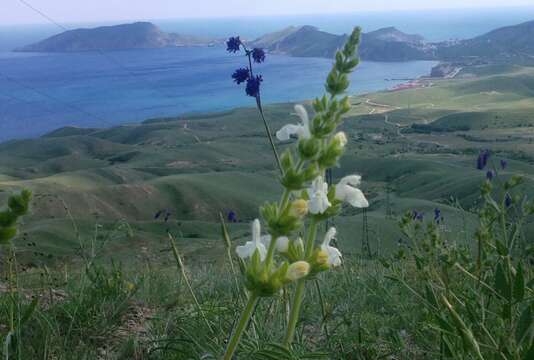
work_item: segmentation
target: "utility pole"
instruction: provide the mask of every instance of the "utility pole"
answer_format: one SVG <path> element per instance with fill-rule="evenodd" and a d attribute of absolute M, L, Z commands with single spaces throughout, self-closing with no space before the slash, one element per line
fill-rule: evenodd
<path fill-rule="evenodd" d="M 363 219 L 362 220 L 362 240 L 361 249 L 362 255 L 365 254 L 370 258 L 372 257 L 370 246 L 369 237 L 369 230 L 368 223 L 367 208 L 363 208 L 362 215 Z"/>

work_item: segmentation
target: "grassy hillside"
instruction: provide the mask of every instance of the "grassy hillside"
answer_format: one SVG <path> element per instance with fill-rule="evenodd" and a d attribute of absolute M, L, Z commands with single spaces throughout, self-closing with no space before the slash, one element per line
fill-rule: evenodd
<path fill-rule="evenodd" d="M 275 179 L 277 173 L 261 121 L 253 107 L 212 114 L 198 114 L 183 118 L 151 119 L 142 124 L 103 129 L 62 128 L 39 139 L 6 142 L 0 146 L 0 202 L 12 190 L 28 186 L 34 191 L 33 213 L 24 227 L 26 241 L 38 244 L 26 257 L 29 261 L 69 261 L 80 245 L 90 243 L 97 223 L 109 230 L 122 220 L 130 225 L 133 234 L 121 236 L 110 242 L 113 256 L 126 259 L 143 248 L 156 254 L 161 250 L 166 228 L 176 229 L 183 235 L 186 254 L 213 253 L 222 248 L 217 225 L 219 212 L 235 211 L 241 223 L 234 225 L 238 240 L 248 233 L 248 222 L 258 216 L 258 205 L 267 198 L 274 198 L 279 192 Z M 531 191 L 534 178 L 534 67 L 466 67 L 455 80 L 425 80 L 426 87 L 369 94 L 353 98 L 354 107 L 344 128 L 349 138 L 348 151 L 341 170 L 333 169 L 335 179 L 349 173 L 363 174 L 363 187 L 372 204 L 368 212 L 369 234 L 376 252 L 386 252 L 395 248 L 399 235 L 396 216 L 415 209 L 431 216 L 435 207 L 440 207 L 446 215 L 446 227 L 460 224 L 467 229 L 472 227 L 474 216 L 451 205 L 457 200 L 468 211 L 478 200 L 478 188 L 485 175 L 474 168 L 475 158 L 481 149 L 491 148 L 496 153 L 495 159 L 504 158 L 511 161 L 505 175 L 522 174 L 527 176 L 526 188 Z M 363 213 L 347 209 L 339 224 L 341 245 L 352 252 L 361 249 Z M 266 114 L 274 130 L 289 122 L 297 122 L 290 104 L 279 104 L 266 107 Z M 153 217 L 160 209 L 170 214 L 167 222 Z M 84 228 L 85 235 L 77 238 L 75 227 Z"/>

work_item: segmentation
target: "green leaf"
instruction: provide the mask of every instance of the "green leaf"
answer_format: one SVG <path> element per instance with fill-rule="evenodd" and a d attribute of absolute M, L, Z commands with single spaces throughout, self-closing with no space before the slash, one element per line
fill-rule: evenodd
<path fill-rule="evenodd" d="M 520 317 L 516 326 L 515 337 L 518 344 L 520 344 L 524 341 L 529 338 L 529 332 L 531 332 L 534 321 L 534 314 L 532 313 L 531 306 L 527 306 L 523 311 L 520 316 Z"/>
<path fill-rule="evenodd" d="M 428 285 L 426 285 L 425 288 L 425 297 L 426 299 L 433 307 L 438 308 L 439 308 L 437 299 L 432 288 Z"/>
<path fill-rule="evenodd" d="M 525 283 L 523 267 L 521 261 L 518 265 L 516 274 L 514 280 L 513 296 L 515 300 L 515 301 L 519 302 L 523 300 L 525 292 Z"/>
<path fill-rule="evenodd" d="M 498 254 L 501 256 L 505 256 L 508 255 L 508 249 L 500 240 L 496 239 L 495 241 Z"/>
<path fill-rule="evenodd" d="M 530 360 L 534 359 L 534 342 L 533 342 L 528 350 L 524 355 L 523 354 L 522 360 Z"/>
<path fill-rule="evenodd" d="M 497 265 L 495 273 L 495 289 L 502 297 L 506 299 L 510 299 L 511 292 L 510 289 L 511 284 L 509 282 L 505 275 L 503 267 L 501 262 L 500 261 Z"/>
<path fill-rule="evenodd" d="M 21 318 L 21 324 L 23 325 L 28 321 L 30 320 L 37 307 L 39 300 L 38 296 L 37 298 L 36 296 L 32 301 L 28 308 L 26 310 Z"/>

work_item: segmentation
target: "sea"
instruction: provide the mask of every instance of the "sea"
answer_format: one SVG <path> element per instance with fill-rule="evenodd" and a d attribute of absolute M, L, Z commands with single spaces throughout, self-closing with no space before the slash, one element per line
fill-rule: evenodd
<path fill-rule="evenodd" d="M 237 54 L 228 54 L 222 46 L 131 50 L 53 54 L 12 52 L 14 48 L 38 41 L 62 31 L 54 24 L 37 24 L 33 25 L 0 26 L 0 141 L 40 136 L 62 126 L 106 127 L 143 121 L 148 118 L 178 116 L 185 118 L 193 113 L 218 111 L 254 105 L 254 99 L 245 96 L 244 87 L 232 83 L 231 75 L 234 70 L 245 65 L 245 58 Z M 436 41 L 477 36 L 493 29 L 534 19 L 534 7 L 476 10 L 440 10 L 412 12 L 373 12 L 338 15 L 317 15 L 212 19 L 150 20 L 165 31 L 221 38 L 236 35 L 249 39 L 292 25 L 313 25 L 323 30 L 340 34 L 349 32 L 355 24 L 361 26 L 365 32 L 388 26 L 394 26 L 404 32 L 420 34 L 430 41 Z M 269 54 L 266 62 L 256 67 L 255 71 L 263 76 L 262 91 L 263 103 L 303 101 L 322 94 L 325 76 L 331 68 L 332 60 L 320 58 L 300 58 Z M 405 62 L 362 62 L 353 76 L 349 94 L 359 94 L 389 89 L 408 80 L 427 75 L 436 63 L 429 61 Z M 68 28 L 91 27 L 110 23 L 61 24 Z"/>

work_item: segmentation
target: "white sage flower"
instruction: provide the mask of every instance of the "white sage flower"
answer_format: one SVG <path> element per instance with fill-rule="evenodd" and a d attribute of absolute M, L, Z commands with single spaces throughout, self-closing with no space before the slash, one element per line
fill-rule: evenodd
<path fill-rule="evenodd" d="M 321 250 L 325 252 L 328 256 L 328 264 L 333 267 L 341 265 L 341 259 L 342 255 L 340 251 L 336 247 L 330 246 L 330 242 L 335 238 L 337 232 L 335 228 L 331 227 L 327 232 L 321 245 Z"/>
<path fill-rule="evenodd" d="M 290 139 L 291 135 L 296 135 L 300 139 L 309 139 L 311 136 L 309 125 L 309 117 L 306 110 L 304 106 L 299 104 L 295 106 L 295 110 L 297 114 L 301 119 L 301 123 L 296 125 L 294 124 L 287 124 L 277 131 L 276 136 L 280 141 L 286 141 Z"/>
<path fill-rule="evenodd" d="M 239 246 L 236 247 L 236 252 L 239 257 L 243 259 L 247 258 L 252 257 L 256 250 L 258 250 L 261 261 L 263 261 L 267 254 L 267 249 L 264 242 L 266 242 L 268 237 L 270 242 L 270 236 L 261 236 L 261 226 L 259 220 L 255 219 L 252 223 L 252 240 L 245 243 L 245 245 Z"/>
<path fill-rule="evenodd" d="M 310 188 L 307 189 L 309 200 L 308 205 L 308 209 L 311 214 L 321 214 L 325 212 L 331 205 L 328 199 L 328 184 L 324 181 L 322 176 L 317 176 L 313 181 Z"/>
<path fill-rule="evenodd" d="M 278 237 L 276 241 L 275 248 L 278 252 L 285 253 L 288 251 L 289 245 L 289 239 L 288 237 L 282 236 L 283 237 Z M 263 237 L 262 235 L 260 240 L 268 250 L 269 247 L 272 239 L 271 235 L 264 235 Z"/>
<path fill-rule="evenodd" d="M 336 191 L 335 195 L 336 199 L 346 202 L 355 207 L 360 208 L 365 208 L 369 206 L 369 204 L 363 193 L 357 186 L 359 186 L 361 182 L 361 176 L 357 175 L 352 175 L 342 178 L 336 186 Z"/>

